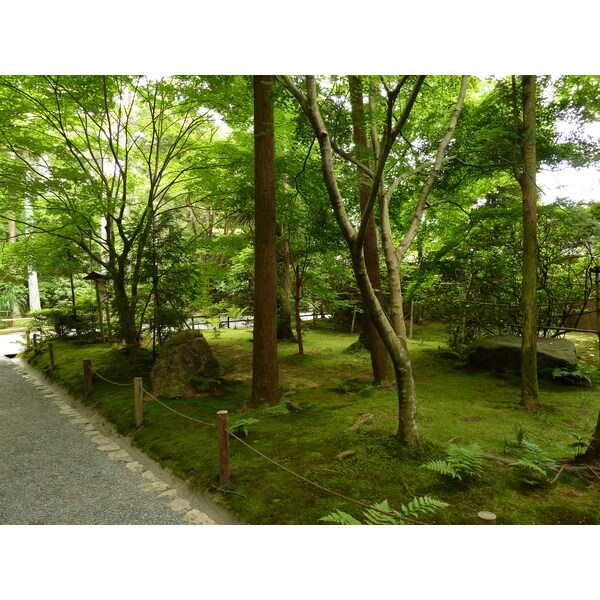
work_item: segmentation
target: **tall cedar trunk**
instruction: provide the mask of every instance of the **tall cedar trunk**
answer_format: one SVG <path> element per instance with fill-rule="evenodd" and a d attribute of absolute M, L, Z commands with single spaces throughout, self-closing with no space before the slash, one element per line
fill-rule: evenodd
<path fill-rule="evenodd" d="M 272 405 L 279 401 L 281 394 L 278 382 L 277 343 L 277 288 L 276 233 L 274 142 L 274 107 L 269 95 L 273 85 L 273 76 L 258 75 L 253 78 L 254 97 L 255 181 L 255 273 L 252 392 L 250 402 L 251 406 L 256 407 L 264 403 Z"/>
<path fill-rule="evenodd" d="M 523 140 L 522 161 L 523 171 L 519 179 L 522 195 L 523 241 L 523 282 L 522 286 L 523 302 L 523 319 L 521 361 L 521 405 L 529 409 L 535 409 L 538 404 L 537 351 L 536 339 L 537 327 L 537 214 L 536 210 L 537 200 L 536 177 L 537 166 L 536 157 L 536 76 L 523 76 Z"/>
<path fill-rule="evenodd" d="M 362 321 L 363 331 L 367 338 L 367 347 L 370 352 L 373 375 L 375 385 L 391 382 L 394 376 L 388 352 L 368 312 L 364 312 Z M 368 149 L 365 128 L 365 118 L 363 102 L 362 79 L 357 76 L 349 76 L 349 83 L 353 128 L 353 137 L 356 148 L 357 159 L 368 167 Z M 364 242 L 364 255 L 367 272 L 379 301 L 383 306 L 383 298 L 375 220 L 371 212 L 368 221 L 368 225 Z M 359 192 L 361 211 L 365 211 L 371 192 L 371 186 L 364 173 L 357 168 L 359 183 Z"/>

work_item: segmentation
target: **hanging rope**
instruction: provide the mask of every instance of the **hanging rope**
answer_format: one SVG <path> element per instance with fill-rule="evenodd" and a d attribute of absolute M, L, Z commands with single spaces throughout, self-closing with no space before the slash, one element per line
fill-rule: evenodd
<path fill-rule="evenodd" d="M 165 408 L 178 415 L 182 417 L 200 424 L 207 425 L 212 427 L 216 427 L 215 423 L 211 423 L 199 420 L 184 414 L 176 410 L 162 402 L 143 388 L 142 389 L 143 392 L 152 399 Z"/>
<path fill-rule="evenodd" d="M 129 387 L 133 385 L 133 383 L 120 383 L 112 381 L 99 374 L 99 373 L 93 370 L 92 369 L 92 373 L 104 381 L 113 385 L 115 385 L 123 387 Z"/>

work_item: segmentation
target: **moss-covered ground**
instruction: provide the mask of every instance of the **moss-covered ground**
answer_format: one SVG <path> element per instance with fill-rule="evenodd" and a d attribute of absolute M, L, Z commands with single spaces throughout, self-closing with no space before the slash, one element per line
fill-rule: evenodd
<path fill-rule="evenodd" d="M 475 524 L 479 510 L 495 512 L 499 524 L 600 524 L 600 488 L 596 479 L 565 469 L 553 484 L 554 473 L 545 480 L 502 463 L 487 460 L 481 478 L 450 479 L 421 467 L 426 460 L 443 459 L 448 443 L 464 446 L 477 443 L 484 453 L 506 458 L 504 440 L 514 440 L 518 429 L 527 430 L 527 437 L 555 461 L 571 462 L 575 451 L 565 445 L 576 439 L 569 434 L 588 435 L 592 433 L 600 407 L 598 380 L 590 387 L 559 385 L 540 380 L 541 409 L 531 413 L 519 408 L 519 380 L 515 375 L 467 371 L 444 348 L 444 335 L 436 325 L 417 326 L 410 347 L 419 404 L 419 425 L 423 448 L 417 455 L 410 455 L 396 444 L 397 410 L 395 389 L 371 387 L 369 354 L 344 352 L 357 336 L 333 331 L 327 322 L 306 327 L 305 356 L 299 357 L 294 343 L 279 344 L 279 381 L 285 393 L 279 406 L 247 410 L 251 381 L 251 330 L 221 330 L 219 338 L 206 335 L 216 355 L 228 371 L 222 395 L 167 400 L 168 405 L 193 418 L 215 423 L 217 410 L 229 410 L 231 429 L 236 420 L 254 418 L 247 441 L 266 455 L 314 482 L 368 504 L 387 499 L 393 508 L 426 494 L 448 503 L 449 507 L 424 520 L 440 524 Z M 245 522 L 255 524 L 319 524 L 319 518 L 338 508 L 360 518 L 362 509 L 344 499 L 316 490 L 231 439 L 231 483 L 219 491 L 216 429 L 179 417 L 153 401 L 145 405 L 143 426 L 135 431 L 132 388 L 109 384 L 95 377 L 93 393 L 86 400 L 153 459 L 170 468 L 195 488 L 210 490 Z M 150 389 L 149 366 L 142 357 L 128 356 L 110 344 L 54 343 L 57 367 L 50 373 L 47 353 L 26 356 L 31 363 L 80 397 L 83 391 L 82 360 L 89 357 L 96 372 L 118 383 L 129 383 L 133 376 L 143 376 L 145 389 Z M 594 336 L 576 338 L 579 354 L 592 363 L 598 360 Z"/>

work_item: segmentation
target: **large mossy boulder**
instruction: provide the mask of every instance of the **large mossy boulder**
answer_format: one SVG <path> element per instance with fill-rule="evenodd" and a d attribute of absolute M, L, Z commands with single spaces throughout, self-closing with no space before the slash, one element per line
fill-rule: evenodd
<path fill-rule="evenodd" d="M 521 366 L 521 336 L 492 336 L 481 339 L 470 346 L 468 358 L 469 364 L 476 367 L 489 369 L 497 371 L 507 371 L 520 372 Z M 574 344 L 568 340 L 553 338 L 539 338 L 536 340 L 537 346 L 537 361 L 538 371 L 542 374 L 550 372 L 555 368 L 562 368 L 568 365 L 578 363 Z"/>
<path fill-rule="evenodd" d="M 151 373 L 153 395 L 167 397 L 177 396 L 188 397 L 198 396 L 201 391 L 214 391 L 216 387 L 216 381 L 220 374 L 219 364 L 202 333 L 195 330 L 188 330 L 173 335 L 161 348 Z"/>

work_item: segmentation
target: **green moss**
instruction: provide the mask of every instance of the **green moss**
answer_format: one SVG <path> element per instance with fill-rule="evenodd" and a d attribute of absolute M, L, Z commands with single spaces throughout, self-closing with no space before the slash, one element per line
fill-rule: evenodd
<path fill-rule="evenodd" d="M 516 470 L 495 462 L 486 463 L 481 479 L 465 482 L 449 481 L 419 466 L 424 461 L 443 457 L 449 440 L 462 447 L 476 442 L 486 454 L 502 455 L 504 439 L 514 438 L 517 427 L 528 429 L 530 439 L 555 460 L 572 458 L 565 446 L 571 432 L 591 433 L 600 405 L 599 388 L 585 389 L 540 385 L 541 410 L 532 413 L 519 409 L 519 382 L 516 376 L 470 372 L 457 366 L 441 346 L 439 329 L 430 324 L 415 329 L 415 339 L 409 342 L 419 404 L 419 424 L 423 447 L 419 453 L 409 453 L 397 444 L 397 400 L 394 388 L 371 387 L 369 354 L 347 354 L 343 352 L 358 336 L 338 333 L 321 326 L 313 327 L 305 342 L 306 356 L 300 357 L 294 344 L 279 345 L 279 381 L 286 394 L 278 407 L 247 410 L 251 384 L 251 330 L 222 330 L 220 338 L 208 340 L 218 359 L 231 365 L 222 396 L 164 400 L 170 407 L 193 419 L 215 423 L 217 410 L 228 409 L 232 419 L 257 418 L 246 440 L 272 459 L 307 478 L 357 500 L 372 503 L 388 499 L 392 507 L 408 502 L 414 497 L 428 495 L 449 503 L 450 507 L 437 513 L 429 522 L 447 524 L 474 524 L 480 510 L 492 510 L 503 524 L 600 523 L 599 489 L 576 474 L 564 472 L 555 484 L 538 489 L 525 485 Z M 180 417 L 152 401 L 145 405 L 143 426 L 136 431 L 134 425 L 132 388 L 108 384 L 96 377 L 93 393 L 86 400 L 139 448 L 197 488 L 215 491 L 219 483 L 215 428 Z M 220 493 L 222 502 L 248 523 L 295 524 L 316 524 L 321 516 L 338 509 L 360 515 L 360 508 L 344 500 L 314 488 L 231 440 L 232 482 Z M 80 345 L 59 342 L 54 345 L 57 366 L 50 374 L 47 354 L 27 355 L 30 362 L 75 394 L 82 395 L 82 360 L 89 357 L 96 373 L 119 383 L 129 383 L 134 375 L 144 377 L 144 388 L 149 389 L 149 363 L 130 356 L 110 344 Z M 333 380 L 352 383 L 340 389 Z M 373 416 L 361 423 L 363 415 Z"/>

